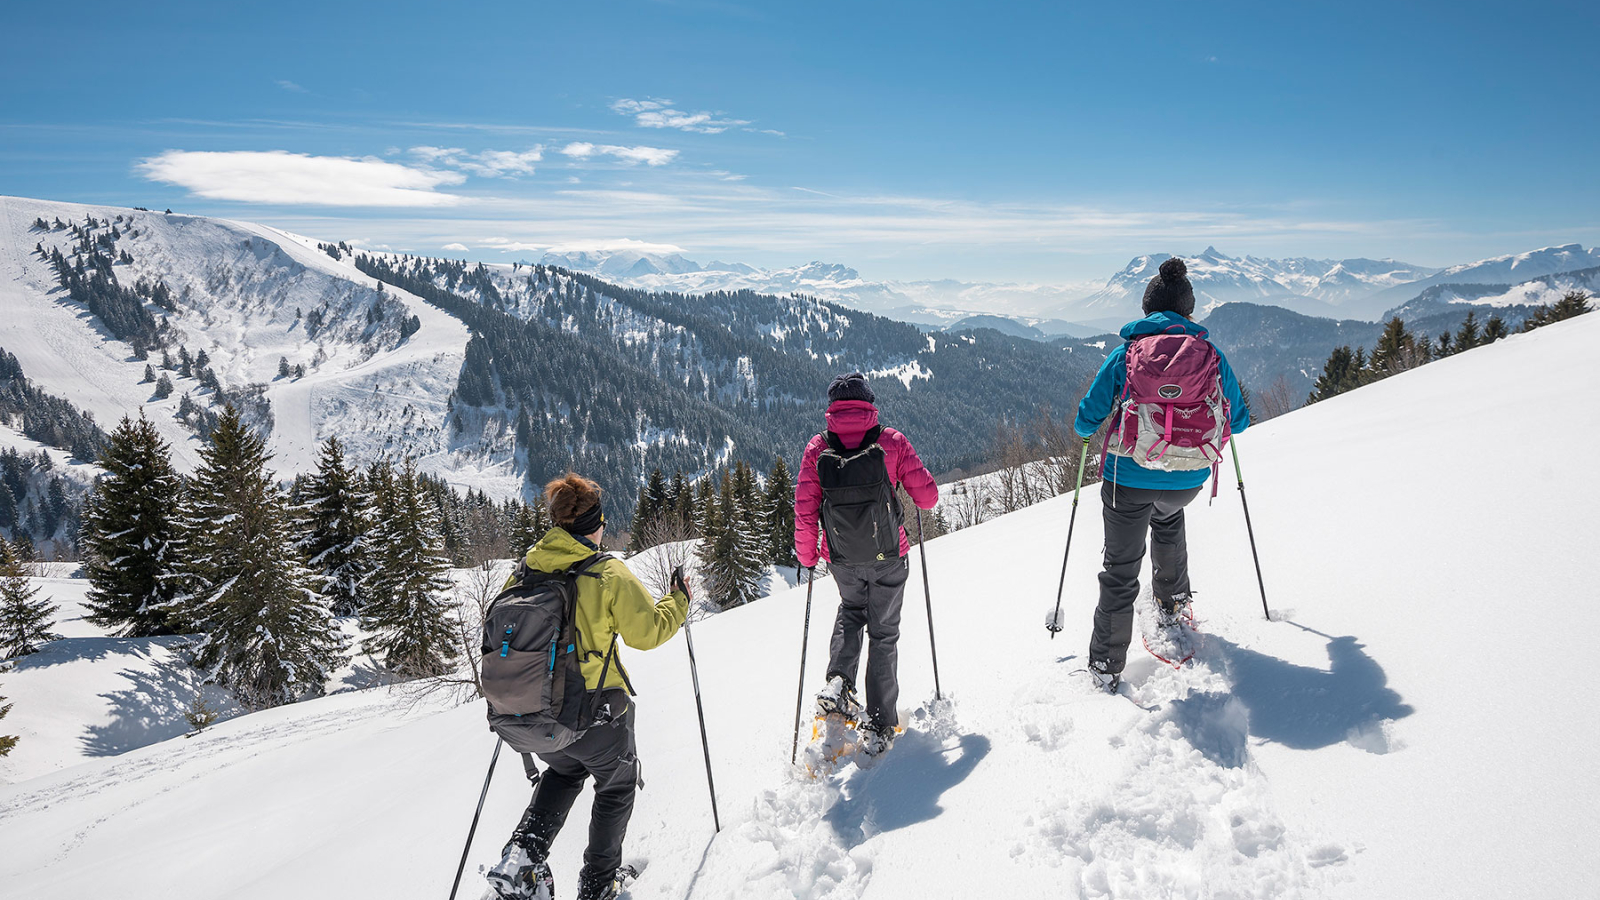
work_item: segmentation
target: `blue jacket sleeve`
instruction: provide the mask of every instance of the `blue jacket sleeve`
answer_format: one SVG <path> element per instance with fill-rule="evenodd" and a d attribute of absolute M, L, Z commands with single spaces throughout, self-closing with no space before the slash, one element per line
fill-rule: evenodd
<path fill-rule="evenodd" d="M 1230 426 L 1232 433 L 1236 434 L 1245 430 L 1250 425 L 1250 414 L 1235 374 L 1225 356 L 1218 349 L 1219 370 L 1224 394 L 1229 403 L 1232 416 Z"/>
<path fill-rule="evenodd" d="M 1118 395 L 1122 389 L 1125 369 L 1126 344 L 1114 349 L 1099 369 L 1092 385 L 1080 404 L 1073 427 L 1076 434 L 1081 438 L 1092 436 L 1113 409 Z"/>

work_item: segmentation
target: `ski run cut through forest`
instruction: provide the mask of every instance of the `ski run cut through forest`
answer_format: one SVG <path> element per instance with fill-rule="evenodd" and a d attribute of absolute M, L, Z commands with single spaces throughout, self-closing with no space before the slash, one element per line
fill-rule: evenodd
<path fill-rule="evenodd" d="M 925 559 L 945 700 L 935 701 L 921 566 L 913 560 L 900 646 L 902 736 L 886 756 L 812 781 L 789 764 L 805 585 L 697 622 L 694 641 L 722 830 L 714 834 L 686 642 L 624 656 L 637 696 L 638 755 L 645 779 L 625 845 L 625 861 L 644 869 L 631 898 L 1178 897 L 1192 898 L 1559 897 L 1592 894 L 1600 874 L 1592 839 L 1600 825 L 1599 717 L 1588 655 L 1550 637 L 1594 600 L 1579 578 L 1595 545 L 1591 511 L 1600 475 L 1578 449 L 1600 442 L 1594 415 L 1563 415 L 1555 446 L 1533 445 L 1499 478 L 1500 447 L 1532 420 L 1533 382 L 1583 383 L 1600 334 L 1600 316 L 1580 316 L 1385 379 L 1258 425 L 1237 441 L 1272 618 L 1264 618 L 1238 490 L 1188 508 L 1188 543 L 1202 645 L 1188 666 L 1173 669 L 1134 647 L 1119 696 L 1096 692 L 1083 670 L 1099 567 L 1100 486 L 1083 492 L 1066 580 L 1061 633 L 1052 640 L 1042 623 L 1054 602 L 1072 499 L 1064 495 L 927 542 Z M 63 564 L 33 581 L 59 607 L 57 641 L 15 663 L 0 684 L 13 709 L 0 730 L 21 737 L 0 771 L 0 896 L 33 899 L 445 898 L 494 744 L 481 703 L 402 686 L 368 687 L 363 657 L 331 675 L 329 696 L 242 715 L 218 694 L 223 720 L 191 736 L 182 715 L 200 688 L 170 638 L 116 639 L 82 620 L 85 583 Z M 463 896 L 476 896 L 529 795 L 515 755 L 502 753 L 469 857 Z M 816 583 L 805 689 L 819 689 L 837 589 L 827 577 Z M 574 890 L 585 837 L 586 790 L 550 858 L 560 897 Z"/>

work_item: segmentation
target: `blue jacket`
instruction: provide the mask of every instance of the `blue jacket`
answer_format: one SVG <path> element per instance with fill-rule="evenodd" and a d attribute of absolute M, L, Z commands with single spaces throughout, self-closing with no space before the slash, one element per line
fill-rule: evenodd
<path fill-rule="evenodd" d="M 1111 413 L 1124 387 L 1126 375 L 1126 342 L 1110 354 L 1099 370 L 1089 391 L 1080 404 L 1073 428 L 1080 438 L 1091 436 Z M 1107 454 L 1103 464 L 1102 479 L 1130 487 L 1150 489 L 1187 489 L 1204 485 L 1209 473 L 1208 469 L 1169 471 L 1141 467 L 1129 458 Z M 1142 336 L 1160 333 L 1175 325 L 1182 326 L 1187 333 L 1208 339 L 1207 329 L 1175 313 L 1162 311 L 1125 325 L 1119 334 L 1126 341 Z M 1223 391 L 1229 403 L 1232 414 L 1231 430 L 1236 434 L 1249 426 L 1249 413 L 1236 378 L 1226 358 L 1218 349 L 1219 367 Z"/>

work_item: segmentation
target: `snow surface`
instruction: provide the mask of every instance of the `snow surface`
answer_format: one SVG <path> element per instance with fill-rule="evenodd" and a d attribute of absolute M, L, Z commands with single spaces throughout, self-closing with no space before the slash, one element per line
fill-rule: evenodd
<path fill-rule="evenodd" d="M 891 898 L 964 894 L 1001 897 L 1541 897 L 1591 894 L 1600 866 L 1590 847 L 1600 825 L 1600 773 L 1592 763 L 1600 728 L 1592 665 L 1549 628 L 1587 610 L 1594 531 L 1584 497 L 1600 496 L 1595 467 L 1546 453 L 1520 460 L 1509 483 L 1486 478 L 1488 451 L 1442 452 L 1441 434 L 1496 434 L 1524 415 L 1531 378 L 1575 376 L 1600 335 L 1600 314 L 1510 337 L 1269 421 L 1239 439 L 1273 621 L 1263 618 L 1237 490 L 1188 511 L 1197 619 L 1207 637 L 1193 667 L 1176 672 L 1133 647 L 1123 697 L 1094 694 L 1082 674 L 1098 566 L 1099 491 L 1084 494 L 1063 602 L 1065 631 L 1052 641 L 1039 624 L 1054 602 L 1070 501 L 1064 496 L 930 542 L 927 560 L 947 705 L 934 699 L 920 561 L 913 558 L 899 651 L 906 733 L 881 763 L 811 783 L 788 766 L 804 586 L 693 626 L 723 830 L 713 835 L 684 640 L 624 657 L 638 689 L 639 752 L 646 782 L 629 831 L 626 858 L 649 863 L 632 898 Z M 8 897 L 76 898 L 115 891 L 124 898 L 440 897 L 446 893 L 493 745 L 477 703 L 455 708 L 395 691 L 368 689 L 237 718 L 205 731 L 0 787 L 0 880 Z M 491 863 L 528 797 L 515 758 L 502 758 L 470 857 L 473 868 Z M 822 579 L 813 595 L 806 690 L 819 688 L 837 593 Z M 551 859 L 561 896 L 570 896 L 580 861 L 589 799 L 581 797 Z M 18 698 L 7 728 L 59 715 Z M 1581 446 L 1600 437 L 1594 416 L 1564 420 Z"/>

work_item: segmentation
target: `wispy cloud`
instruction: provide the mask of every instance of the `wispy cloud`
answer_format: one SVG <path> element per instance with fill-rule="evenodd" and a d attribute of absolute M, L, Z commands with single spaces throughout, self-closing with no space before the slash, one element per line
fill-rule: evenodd
<path fill-rule="evenodd" d="M 465 253 L 470 252 L 470 248 L 467 246 L 458 242 L 454 242 L 443 245 L 442 249 L 451 252 Z"/>
<path fill-rule="evenodd" d="M 668 164 L 680 154 L 678 150 L 639 146 L 598 145 L 587 142 L 572 142 L 559 150 L 563 155 L 576 159 L 589 159 L 599 155 L 612 157 L 628 165 L 642 163 L 653 167 Z"/>
<path fill-rule="evenodd" d="M 280 79 L 275 82 L 281 88 L 287 91 L 304 94 L 310 93 L 308 89 L 292 81 L 284 79 Z"/>
<path fill-rule="evenodd" d="M 664 99 L 649 99 L 643 100 L 621 99 L 611 103 L 611 109 L 619 114 L 632 116 L 637 124 L 642 127 L 677 130 L 707 134 L 719 134 L 729 129 L 751 125 L 751 121 L 724 117 L 720 113 L 702 112 L 685 112 L 674 108 L 673 101 Z"/>
<path fill-rule="evenodd" d="M 460 184 L 466 179 L 461 173 L 411 167 L 370 157 L 329 157 L 279 151 L 244 151 L 206 152 L 171 150 L 136 163 L 136 169 L 149 180 L 180 186 L 201 197 L 250 203 L 366 207 L 450 206 L 463 201 L 461 196 L 435 191 L 440 186 Z"/>
<path fill-rule="evenodd" d="M 410 154 L 432 165 L 441 166 L 488 178 L 511 177 L 534 174 L 536 164 L 542 160 L 543 146 L 539 145 L 524 151 L 483 150 L 474 154 L 460 148 L 444 148 L 428 146 L 410 147 Z"/>

